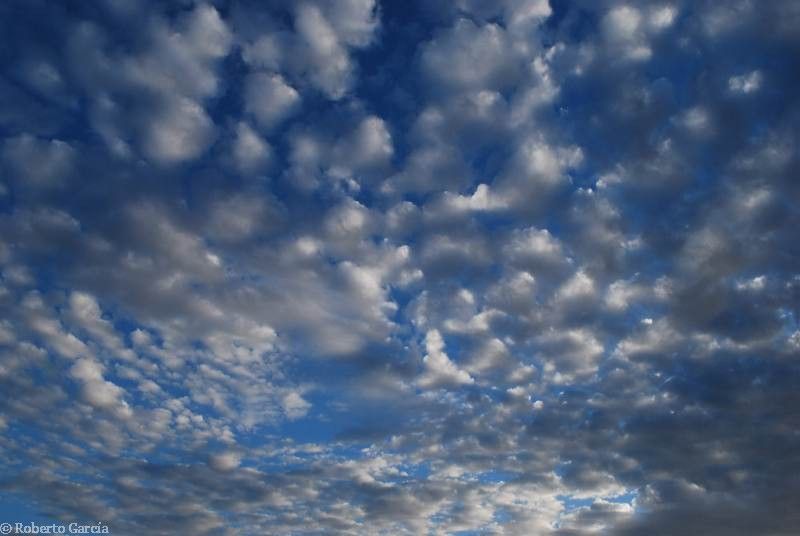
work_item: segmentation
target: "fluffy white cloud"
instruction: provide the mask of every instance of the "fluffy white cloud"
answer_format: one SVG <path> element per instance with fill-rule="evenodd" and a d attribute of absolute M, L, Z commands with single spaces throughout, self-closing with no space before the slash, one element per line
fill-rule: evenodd
<path fill-rule="evenodd" d="M 262 138 L 246 122 L 240 122 L 236 127 L 235 136 L 235 140 L 233 144 L 232 154 L 235 166 L 241 172 L 246 174 L 255 172 L 263 168 L 268 162 L 272 154 L 272 149 L 268 142 Z"/>
<path fill-rule="evenodd" d="M 534 269 L 538 268 L 555 267 L 562 265 L 567 261 L 562 243 L 546 229 L 538 229 L 534 227 L 524 229 L 518 229 L 512 235 L 509 241 L 504 247 L 504 252 L 512 262 L 520 266 L 526 266 Z"/>
<path fill-rule="evenodd" d="M 755 70 L 745 74 L 730 77 L 728 81 L 728 87 L 731 92 L 737 93 L 748 94 L 756 92 L 760 89 L 762 82 L 762 76 L 760 70 Z"/>
<path fill-rule="evenodd" d="M 393 155 L 392 138 L 384 121 L 377 116 L 371 116 L 364 119 L 357 127 L 348 140 L 336 148 L 338 160 L 356 169 L 384 165 Z"/>
<path fill-rule="evenodd" d="M 307 4 L 301 4 L 297 9 L 295 22 L 307 65 L 306 74 L 312 83 L 332 99 L 338 99 L 344 96 L 351 83 L 353 67 L 345 46 L 341 42 L 336 32 L 318 6 Z"/>
<path fill-rule="evenodd" d="M 144 32 L 144 46 L 127 54 L 108 49 L 105 35 L 89 24 L 79 27 L 73 36 L 70 50 L 81 80 L 92 97 L 93 108 L 92 123 L 112 151 L 119 156 L 129 157 L 131 141 L 135 141 L 145 156 L 158 164 L 174 164 L 194 159 L 201 155 L 215 139 L 216 129 L 204 106 L 206 99 L 217 94 L 220 88 L 217 68 L 219 61 L 227 55 L 233 43 L 231 32 L 215 8 L 205 4 L 200 4 L 177 20 L 173 28 L 160 18 L 154 18 Z"/>
<path fill-rule="evenodd" d="M 650 59 L 652 52 L 645 35 L 644 18 L 641 12 L 635 7 L 627 5 L 612 8 L 605 16 L 602 23 L 606 38 L 623 60 L 640 61 Z"/>
<path fill-rule="evenodd" d="M 555 299 L 557 303 L 572 303 L 590 299 L 596 295 L 596 286 L 594 281 L 583 269 L 579 270 L 558 289 L 555 295 Z"/>
<path fill-rule="evenodd" d="M 311 404 L 304 399 L 299 393 L 293 391 L 286 394 L 282 399 L 282 406 L 287 416 L 291 420 L 300 418 L 306 415 L 311 408 Z"/>
<path fill-rule="evenodd" d="M 124 390 L 103 378 L 103 368 L 99 363 L 89 358 L 80 358 L 70 369 L 70 376 L 81 383 L 81 393 L 84 400 L 95 408 L 113 410 L 118 418 L 129 418 L 132 412 L 123 398 Z"/>
<path fill-rule="evenodd" d="M 473 383 L 474 380 L 467 371 L 461 369 L 449 359 L 444 350 L 444 342 L 438 330 L 431 330 L 426 333 L 425 342 L 426 354 L 423 359 L 424 372 L 417 380 L 417 384 L 424 389 L 458 386 Z"/>
<path fill-rule="evenodd" d="M 443 32 L 427 45 L 422 54 L 422 62 L 425 73 L 435 84 L 442 86 L 444 90 L 497 89 L 505 87 L 519 75 L 519 65 L 503 28 L 494 24 L 478 26 L 468 19 L 460 19 L 453 27 Z"/>
<path fill-rule="evenodd" d="M 213 123 L 200 104 L 193 100 L 186 98 L 180 98 L 173 100 L 165 100 L 156 116 L 145 124 L 143 134 L 143 148 L 145 155 L 159 163 L 166 164 L 173 164 L 196 158 L 205 151 L 214 140 L 215 130 Z"/>
<path fill-rule="evenodd" d="M 215 455 L 210 458 L 209 465 L 214 469 L 218 471 L 225 472 L 231 471 L 239 467 L 241 461 L 239 455 L 235 452 L 225 452 Z"/>
<path fill-rule="evenodd" d="M 28 134 L 24 134 L 6 140 L 2 148 L 2 156 L 11 173 L 22 185 L 26 185 L 34 189 L 54 187 L 64 183 L 71 172 L 73 163 L 75 157 L 74 150 L 68 143 L 56 139 L 50 140 L 38 139 Z"/>
<path fill-rule="evenodd" d="M 249 75 L 245 83 L 244 96 L 246 110 L 253 115 L 261 126 L 268 128 L 273 127 L 296 111 L 300 102 L 300 94 L 279 75 L 260 72 L 256 72 Z"/>

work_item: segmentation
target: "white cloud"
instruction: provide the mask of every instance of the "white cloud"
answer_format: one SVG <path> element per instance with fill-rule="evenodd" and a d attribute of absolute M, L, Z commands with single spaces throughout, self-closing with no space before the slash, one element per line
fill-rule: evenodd
<path fill-rule="evenodd" d="M 297 10 L 295 21 L 298 34 L 305 46 L 306 61 L 308 65 L 306 74 L 311 82 L 331 99 L 338 99 L 343 97 L 351 83 L 353 67 L 346 49 L 340 42 L 335 30 L 317 6 L 303 3 Z"/>
<path fill-rule="evenodd" d="M 702 106 L 695 106 L 685 111 L 676 118 L 676 122 L 693 134 L 698 135 L 705 135 L 709 134 L 712 128 L 712 124 L 710 115 L 707 109 Z"/>
<path fill-rule="evenodd" d="M 55 139 L 50 140 L 38 139 L 26 133 L 19 136 L 7 139 L 3 145 L 2 152 L 3 159 L 11 169 L 13 174 L 19 182 L 35 189 L 40 188 L 51 188 L 65 183 L 68 176 L 72 171 L 72 167 L 75 156 L 75 151 L 68 143 Z"/>
<path fill-rule="evenodd" d="M 217 454 L 211 457 L 208 464 L 214 469 L 218 471 L 225 472 L 231 471 L 239 467 L 241 460 L 239 455 L 235 452 L 222 452 L 224 453 Z"/>
<path fill-rule="evenodd" d="M 217 59 L 227 55 L 233 41 L 233 36 L 215 8 L 206 4 L 200 4 L 191 14 L 184 24 L 184 38 L 188 48 L 192 50 L 197 56 L 202 58 Z"/>
<path fill-rule="evenodd" d="M 337 159 L 346 165 L 351 166 L 355 169 L 372 167 L 386 164 L 393 154 L 392 138 L 384 121 L 377 116 L 370 116 L 362 120 L 349 139 L 337 147 Z"/>
<path fill-rule="evenodd" d="M 101 308 L 93 296 L 84 292 L 73 291 L 70 295 L 69 300 L 71 317 L 80 327 L 84 329 L 105 348 L 113 353 L 117 358 L 130 360 L 135 357 L 117 334 L 111 322 L 103 318 Z"/>
<path fill-rule="evenodd" d="M 324 225 L 327 232 L 333 239 L 352 240 L 357 240 L 363 237 L 366 232 L 369 228 L 370 216 L 368 209 L 363 205 L 352 199 L 347 200 L 331 210 L 326 219 Z"/>
<path fill-rule="evenodd" d="M 485 184 L 479 184 L 472 195 L 456 195 L 449 192 L 445 192 L 442 200 L 442 207 L 445 211 L 457 213 L 475 211 L 493 211 L 502 210 L 507 208 L 506 200 L 498 199 L 489 186 Z"/>
<path fill-rule="evenodd" d="M 89 347 L 80 339 L 70 332 L 66 331 L 62 323 L 50 315 L 43 300 L 37 292 L 30 292 L 22 301 L 22 309 L 26 317 L 28 326 L 36 333 L 44 339 L 45 343 L 52 347 L 61 356 L 74 359 L 80 356 L 86 356 L 91 354 Z"/>
<path fill-rule="evenodd" d="M 267 204 L 263 198 L 257 196 L 241 194 L 235 195 L 214 201 L 211 207 L 208 222 L 208 232 L 211 237 L 222 241 L 235 242 L 245 240 L 251 237 L 260 230 L 269 230 L 270 226 Z"/>
<path fill-rule="evenodd" d="M 496 181 L 494 187 L 497 196 L 505 201 L 509 206 L 518 210 L 527 210 L 542 205 L 549 195 L 569 182 L 567 171 L 577 167 L 583 162 L 583 152 L 578 146 L 555 146 L 538 137 L 526 137 L 521 142 L 507 165 L 506 169 Z"/>
<path fill-rule="evenodd" d="M 500 340 L 496 338 L 489 338 L 477 347 L 465 368 L 469 373 L 479 377 L 499 372 L 509 368 L 512 364 L 510 352 L 504 343 Z"/>
<path fill-rule="evenodd" d="M 424 389 L 430 389 L 463 385 L 475 383 L 473 378 L 465 371 L 452 362 L 444 351 L 444 342 L 439 331 L 434 329 L 427 332 L 425 339 L 426 354 L 423 359 L 424 370 L 422 375 L 418 377 L 417 384 Z"/>
<path fill-rule="evenodd" d="M 200 104 L 187 98 L 179 98 L 174 100 L 165 100 L 161 105 L 156 115 L 144 127 L 144 137 L 143 150 L 148 157 L 159 163 L 166 164 L 173 164 L 196 158 L 202 154 L 214 140 L 215 134 L 215 126 Z"/>
<path fill-rule="evenodd" d="M 652 55 L 652 51 L 649 45 L 644 26 L 644 22 L 642 14 L 638 9 L 629 5 L 614 6 L 603 18 L 602 23 L 604 35 L 612 50 L 617 54 L 620 59 L 628 61 L 641 61 L 649 59 Z M 666 23 L 666 17 L 656 11 L 651 21 L 659 29 L 659 23 Z"/>
<path fill-rule="evenodd" d="M 763 275 L 760 275 L 747 280 L 737 282 L 736 285 L 737 290 L 754 292 L 758 292 L 764 290 L 767 282 L 767 277 Z"/>
<path fill-rule="evenodd" d="M 364 47 L 370 44 L 373 40 L 380 21 L 377 15 L 378 7 L 375 0 L 334 0 L 321 3 L 321 7 L 325 10 L 325 14 L 331 25 L 335 30 L 338 38 L 343 42 L 354 47 Z"/>
<path fill-rule="evenodd" d="M 219 61 L 227 55 L 233 44 L 233 36 L 215 8 L 201 4 L 177 18 L 172 26 L 160 18 L 152 18 L 142 29 L 142 45 L 124 53 L 108 48 L 104 34 L 90 24 L 80 25 L 73 35 L 70 50 L 81 80 L 91 97 L 92 112 L 90 118 L 94 127 L 115 154 L 126 158 L 130 156 L 132 140 L 147 158 L 158 164 L 174 164 L 198 158 L 216 138 L 216 127 L 204 108 L 206 99 L 217 94 L 220 88 L 217 70 Z"/>
<path fill-rule="evenodd" d="M 526 271 L 518 271 L 504 277 L 489 289 L 487 296 L 491 303 L 502 310 L 510 313 L 519 314 L 526 314 L 530 312 L 536 304 L 535 298 L 536 294 L 536 280 L 534 276 Z"/>
<path fill-rule="evenodd" d="M 557 303 L 569 303 L 587 300 L 595 296 L 596 292 L 596 286 L 594 280 L 582 269 L 580 269 L 558 289 L 555 295 L 555 299 Z"/>
<path fill-rule="evenodd" d="M 651 7 L 648 14 L 648 22 L 656 31 L 668 28 L 673 25 L 678 13 L 677 9 L 674 5 L 664 4 L 666 5 L 655 6 Z"/>
<path fill-rule="evenodd" d="M 731 92 L 735 93 L 748 94 L 757 92 L 761 88 L 762 80 L 762 74 L 758 69 L 745 74 L 730 77 L 728 81 L 728 87 Z"/>
<path fill-rule="evenodd" d="M 477 26 L 468 19 L 459 19 L 453 27 L 443 32 L 426 45 L 422 53 L 422 62 L 426 75 L 436 84 L 451 90 L 498 89 L 510 83 L 515 77 L 519 76 L 519 66 L 516 62 L 515 54 L 502 27 L 492 24 Z"/>
<path fill-rule="evenodd" d="M 265 128 L 272 128 L 288 117 L 297 110 L 300 103 L 300 94 L 279 75 L 260 72 L 249 74 L 245 83 L 244 94 L 246 111 L 254 115 L 259 124 Z"/>
<path fill-rule="evenodd" d="M 292 391 L 283 396 L 281 401 L 283 409 L 288 419 L 293 420 L 304 417 L 308 412 L 312 406 L 309 402 L 304 399 L 301 394 L 295 391 Z"/>
<path fill-rule="evenodd" d="M 407 157 L 404 170 L 390 178 L 383 186 L 382 190 L 386 193 L 401 194 L 405 192 L 426 192 L 439 191 L 447 189 L 458 189 L 470 178 L 470 172 L 458 150 L 450 144 L 444 143 L 431 144 L 427 143 L 416 149 Z"/>
<path fill-rule="evenodd" d="M 619 280 L 612 283 L 608 288 L 606 292 L 605 299 L 606 306 L 611 309 L 617 311 L 623 311 L 629 308 L 631 304 L 644 296 L 646 292 L 640 285 L 623 280 Z"/>
<path fill-rule="evenodd" d="M 568 383 L 574 380 L 576 376 L 591 374 L 597 370 L 598 363 L 604 352 L 604 348 L 601 342 L 591 330 L 587 328 L 565 330 L 558 332 L 551 330 L 539 339 L 545 350 L 545 354 L 554 372 L 553 379 L 556 383 Z M 545 367 L 545 372 L 551 372 L 550 367 Z"/>
<path fill-rule="evenodd" d="M 70 376 L 81 383 L 81 393 L 84 400 L 92 406 L 101 409 L 114 410 L 116 416 L 120 418 L 129 418 L 133 413 L 123 399 L 124 390 L 115 384 L 104 379 L 103 374 L 103 367 L 96 361 L 90 358 L 81 358 L 70 368 Z"/>
<path fill-rule="evenodd" d="M 656 356 L 673 351 L 684 338 L 674 329 L 666 319 L 659 319 L 654 322 L 642 324 L 646 326 L 638 333 L 633 333 L 618 343 L 614 351 L 615 354 L 626 358 Z"/>
<path fill-rule="evenodd" d="M 511 261 L 519 265 L 535 268 L 546 266 L 557 266 L 567 262 L 561 242 L 546 229 L 531 228 L 515 230 L 509 241 L 504 247 L 504 254 L 508 256 Z"/>
<path fill-rule="evenodd" d="M 233 146 L 233 158 L 236 168 L 241 172 L 245 174 L 253 173 L 262 169 L 269 161 L 272 154 L 272 149 L 269 143 L 258 135 L 246 122 L 241 122 L 237 124 L 235 132 L 235 140 Z"/>

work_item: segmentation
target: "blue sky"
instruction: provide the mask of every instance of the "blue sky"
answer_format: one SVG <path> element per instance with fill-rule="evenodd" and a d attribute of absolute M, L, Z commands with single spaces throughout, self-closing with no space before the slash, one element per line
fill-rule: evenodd
<path fill-rule="evenodd" d="M 798 394 L 800 386 L 800 268 L 798 191 L 800 8 L 795 1 L 441 0 L 175 1 L 102 0 L 64 3 L 13 0 L 0 6 L 0 461 L 0 521 L 106 523 L 114 534 L 250 534 L 789 535 L 798 524 Z"/>

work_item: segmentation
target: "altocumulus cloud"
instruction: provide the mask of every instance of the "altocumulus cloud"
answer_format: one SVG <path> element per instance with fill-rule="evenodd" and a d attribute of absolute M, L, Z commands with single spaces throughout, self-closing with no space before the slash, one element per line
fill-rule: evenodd
<path fill-rule="evenodd" d="M 10 0 L 0 8 L 0 517 L 7 521 L 105 522 L 114 534 L 249 534 L 790 535 L 800 526 L 800 240 L 800 130 L 800 5 L 795 1 L 480 0 L 381 2 L 374 0 L 287 1 L 215 0 L 54 2 Z"/>

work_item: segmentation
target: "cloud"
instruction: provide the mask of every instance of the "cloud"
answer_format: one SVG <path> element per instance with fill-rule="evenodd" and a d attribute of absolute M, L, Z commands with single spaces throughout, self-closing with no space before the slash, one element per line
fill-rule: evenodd
<path fill-rule="evenodd" d="M 173 102 L 164 102 L 158 116 L 145 126 L 143 148 L 146 155 L 159 163 L 170 164 L 180 162 L 198 157 L 213 141 L 214 131 L 213 124 L 204 111 L 196 102 L 188 99 L 179 99 Z"/>
<path fill-rule="evenodd" d="M 268 142 L 261 138 L 255 130 L 245 122 L 241 122 L 237 124 L 235 131 L 235 139 L 232 150 L 233 161 L 237 169 L 241 172 L 245 174 L 256 172 L 262 169 L 268 163 L 272 153 L 272 149 Z"/>
<path fill-rule="evenodd" d="M 263 73 L 251 73 L 245 83 L 244 95 L 246 103 L 245 107 L 256 119 L 261 126 L 269 128 L 274 126 L 287 117 L 296 109 L 300 101 L 300 95 L 294 88 L 287 84 L 280 75 Z"/>
<path fill-rule="evenodd" d="M 116 385 L 103 379 L 102 370 L 98 363 L 88 358 L 81 358 L 70 368 L 70 376 L 81 383 L 81 391 L 84 401 L 97 408 L 104 409 L 117 408 L 117 416 L 128 416 L 130 412 L 126 404 L 121 398 L 123 390 Z"/>
<path fill-rule="evenodd" d="M 27 133 L 6 140 L 3 146 L 3 160 L 13 176 L 23 188 L 28 188 L 34 190 L 52 188 L 64 184 L 72 168 L 74 157 L 74 149 L 67 143 L 58 139 L 48 140 L 37 139 Z"/>
<path fill-rule="evenodd" d="M 797 421 L 787 408 L 798 407 L 798 196 L 797 2 L 657 2 L 520 0 L 392 3 L 369 0 L 145 3 L 114 0 L 88 6 L 35 1 L 0 6 L 0 282 L 0 493 L 20 507 L 11 521 L 103 520 L 115 534 L 422 534 L 479 533 L 560 536 L 651 534 L 789 534 L 795 526 Z"/>
<path fill-rule="evenodd" d="M 547 230 L 532 227 L 525 229 L 519 229 L 514 232 L 511 238 L 504 248 L 507 256 L 511 261 L 520 265 L 537 268 L 562 265 L 567 261 L 563 247 L 559 240 Z"/>
<path fill-rule="evenodd" d="M 760 89 L 762 82 L 762 76 L 759 70 L 755 70 L 745 74 L 730 77 L 728 81 L 728 87 L 731 92 L 746 94 L 752 93 L 757 91 Z"/>
<path fill-rule="evenodd" d="M 322 136 L 310 129 L 296 130 L 290 138 L 291 147 L 289 157 L 291 164 L 286 173 L 298 187 L 307 190 L 333 187 L 342 193 L 352 195 L 356 193 L 364 186 L 373 183 L 391 169 L 391 161 L 394 151 L 392 137 L 384 121 L 379 117 L 372 115 L 362 116 L 360 114 L 343 124 L 339 120 L 327 135 Z"/>
<path fill-rule="evenodd" d="M 423 358 L 424 372 L 417 381 L 418 385 L 424 389 L 470 384 L 474 382 L 473 378 L 465 371 L 460 369 L 452 362 L 444 351 L 444 342 L 438 330 L 429 330 L 425 337 L 425 346 L 427 353 Z"/>
<path fill-rule="evenodd" d="M 354 68 L 348 52 L 349 47 L 360 47 L 368 44 L 376 25 L 374 17 L 375 7 L 371 1 L 343 1 L 330 6 L 330 15 L 314 4 L 303 4 L 298 7 L 295 14 L 295 23 L 299 44 L 298 49 L 305 64 L 302 69 L 312 84 L 332 99 L 342 98 L 351 85 Z"/>
<path fill-rule="evenodd" d="M 297 419 L 306 415 L 311 408 L 311 404 L 301 397 L 303 396 L 293 391 L 284 396 L 282 400 L 283 409 L 286 413 L 288 419 Z"/>
<path fill-rule="evenodd" d="M 70 38 L 69 53 L 80 84 L 85 86 L 94 112 L 91 118 L 92 125 L 117 156 L 130 156 L 132 142 L 147 158 L 158 164 L 171 165 L 198 158 L 216 138 L 216 127 L 204 108 L 205 99 L 215 96 L 221 88 L 216 71 L 217 63 L 227 55 L 232 45 L 231 33 L 217 11 L 211 6 L 201 4 L 178 20 L 173 28 L 158 17 L 143 28 L 144 42 L 131 53 L 120 53 L 108 47 L 108 37 L 102 28 L 88 22 L 76 26 Z M 111 65 L 116 65 L 120 75 L 115 75 Z"/>
<path fill-rule="evenodd" d="M 469 89 L 500 89 L 510 83 L 517 75 L 518 64 L 515 64 L 514 55 L 504 31 L 500 26 L 493 24 L 478 26 L 468 19 L 461 19 L 425 46 L 422 56 L 422 63 L 425 74 L 435 83 L 441 85 L 446 89 L 464 90 Z"/>
<path fill-rule="evenodd" d="M 225 472 L 234 470 L 240 465 L 240 457 L 235 452 L 223 452 L 225 453 L 218 454 L 211 457 L 210 462 L 211 467 L 219 471 Z"/>

